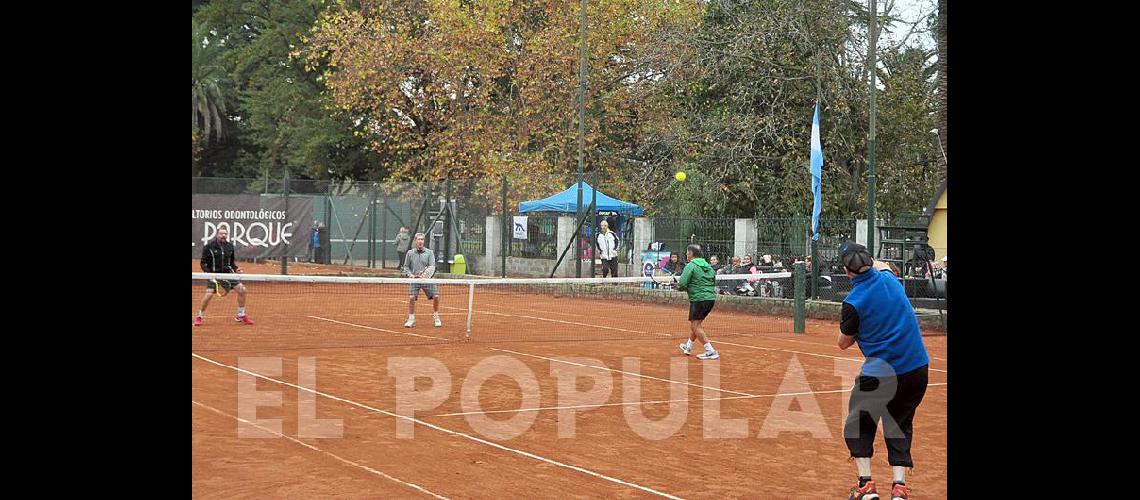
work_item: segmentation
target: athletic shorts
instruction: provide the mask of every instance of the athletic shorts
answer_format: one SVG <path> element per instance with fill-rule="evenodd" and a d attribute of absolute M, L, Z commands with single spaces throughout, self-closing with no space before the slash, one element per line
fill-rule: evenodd
<path fill-rule="evenodd" d="M 704 301 L 698 301 L 690 302 L 689 320 L 704 320 L 712 310 L 716 300 L 706 300 Z"/>
<path fill-rule="evenodd" d="M 414 297 L 418 296 L 419 290 L 423 289 L 428 299 L 434 299 L 437 294 L 436 284 L 414 283 L 410 285 L 410 295 Z"/>
<path fill-rule="evenodd" d="M 220 284 L 224 292 L 227 293 L 240 284 L 240 281 L 236 280 L 214 280 L 210 279 L 212 280 L 207 280 L 207 290 L 211 292 L 216 292 L 216 284 Z"/>

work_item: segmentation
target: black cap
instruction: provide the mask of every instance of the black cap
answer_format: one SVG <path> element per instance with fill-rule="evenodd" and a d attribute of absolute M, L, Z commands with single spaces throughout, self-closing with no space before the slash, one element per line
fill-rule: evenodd
<path fill-rule="evenodd" d="M 840 259 L 846 269 L 850 272 L 856 274 L 860 274 L 870 269 L 873 261 L 872 256 L 865 246 L 851 241 L 845 241 L 839 248 L 839 253 Z"/>

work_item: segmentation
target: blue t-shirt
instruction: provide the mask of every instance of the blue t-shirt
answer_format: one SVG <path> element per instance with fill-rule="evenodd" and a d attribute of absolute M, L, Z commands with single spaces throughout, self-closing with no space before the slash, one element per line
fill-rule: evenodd
<path fill-rule="evenodd" d="M 843 301 L 854 307 L 858 314 L 859 323 L 858 332 L 854 338 L 866 359 L 862 369 L 862 375 L 880 377 L 903 375 L 930 363 L 915 314 L 901 284 L 890 270 L 879 271 L 873 270 L 852 278 L 853 289 Z"/>
<path fill-rule="evenodd" d="M 320 245 L 319 231 L 316 229 L 311 229 L 311 237 L 310 242 L 312 247 L 319 247 Z"/>

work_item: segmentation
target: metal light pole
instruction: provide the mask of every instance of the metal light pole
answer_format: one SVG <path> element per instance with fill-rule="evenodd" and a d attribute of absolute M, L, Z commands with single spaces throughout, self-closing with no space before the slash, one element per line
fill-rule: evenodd
<path fill-rule="evenodd" d="M 581 221 L 584 211 L 582 207 L 583 197 L 583 189 L 582 185 L 584 174 L 584 123 L 585 109 L 584 105 L 586 84 L 586 0 L 580 0 L 580 24 L 579 65 L 578 108 L 578 167 L 577 178 L 578 182 L 577 197 L 577 214 L 575 237 L 575 277 L 582 277 L 581 267 L 582 263 L 581 254 Z"/>
<path fill-rule="evenodd" d="M 875 154 L 876 146 L 876 56 L 877 34 L 876 30 L 877 14 L 876 0 L 869 0 L 870 38 L 868 60 L 870 105 L 869 150 L 869 170 L 867 203 L 868 207 L 868 250 L 877 257 L 875 250 L 875 238 L 876 214 L 875 199 L 877 179 L 876 172 L 876 158 Z"/>

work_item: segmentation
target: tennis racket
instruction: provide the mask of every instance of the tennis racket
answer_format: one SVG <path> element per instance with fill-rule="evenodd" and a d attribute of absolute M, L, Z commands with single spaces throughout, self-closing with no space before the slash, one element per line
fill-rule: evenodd
<path fill-rule="evenodd" d="M 660 285 L 675 284 L 677 283 L 676 275 L 669 274 L 661 277 L 666 279 L 658 279 L 658 276 L 652 274 L 651 278 L 654 282 Z"/>

